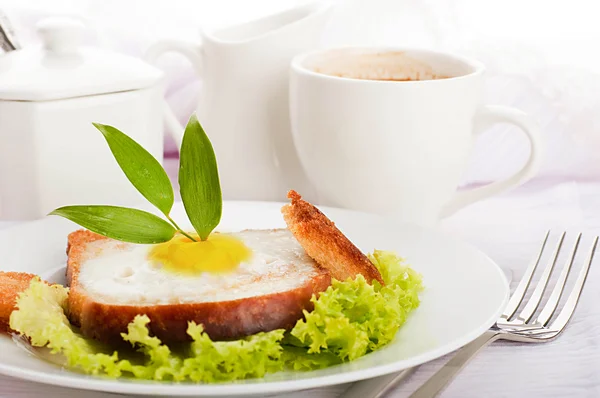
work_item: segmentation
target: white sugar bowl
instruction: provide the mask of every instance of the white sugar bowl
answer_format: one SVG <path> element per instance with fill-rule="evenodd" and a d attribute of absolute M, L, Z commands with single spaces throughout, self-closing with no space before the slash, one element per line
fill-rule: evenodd
<path fill-rule="evenodd" d="M 128 181 L 116 163 L 101 133 L 94 128 L 93 122 L 111 125 L 119 129 L 134 139 L 162 162 L 163 145 L 162 100 L 162 72 L 139 59 L 82 45 L 84 26 L 76 20 L 60 18 L 42 20 L 37 26 L 42 46 L 28 47 L 0 55 L 0 220 L 23 220 L 40 218 L 57 207 L 74 204 L 105 204 L 124 205 L 138 203 L 141 197 Z"/>

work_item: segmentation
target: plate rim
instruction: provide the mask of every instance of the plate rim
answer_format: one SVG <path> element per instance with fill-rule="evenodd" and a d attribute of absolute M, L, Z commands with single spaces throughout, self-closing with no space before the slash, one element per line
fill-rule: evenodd
<path fill-rule="evenodd" d="M 143 381 L 111 379 L 95 376 L 73 373 L 65 369 L 65 374 L 58 375 L 29 369 L 18 369 L 13 366 L 0 363 L 0 374 L 18 379 L 61 387 L 114 393 L 144 395 L 213 396 L 237 396 L 298 391 L 360 381 L 401 371 L 413 367 L 419 366 L 453 352 L 476 339 L 489 329 L 502 313 L 509 299 L 510 289 L 508 281 L 501 267 L 486 254 L 476 247 L 438 228 L 423 227 L 401 222 L 375 214 L 334 207 L 316 206 L 325 213 L 329 210 L 378 218 L 382 221 L 419 229 L 452 241 L 481 256 L 492 266 L 503 286 L 505 292 L 503 301 L 484 325 L 469 333 L 423 354 L 389 364 L 377 365 L 364 369 L 352 370 L 337 374 L 318 376 L 294 380 L 272 381 L 265 381 L 252 384 L 230 383 L 202 384 Z M 277 201 L 248 201 L 226 200 L 224 204 L 245 206 L 256 205 L 280 206 L 286 203 Z M 0 230 L 0 238 L 5 234 L 28 225 L 44 223 L 51 219 L 43 219 L 25 222 Z"/>

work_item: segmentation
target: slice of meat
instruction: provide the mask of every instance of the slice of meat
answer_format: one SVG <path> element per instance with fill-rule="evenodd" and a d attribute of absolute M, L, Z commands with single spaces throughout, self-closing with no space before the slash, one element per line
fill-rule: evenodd
<path fill-rule="evenodd" d="M 186 332 L 190 320 L 202 325 L 213 340 L 235 339 L 260 332 L 293 327 L 305 310 L 312 310 L 311 297 L 326 289 L 330 284 L 331 278 L 328 271 L 318 266 L 304 251 L 288 230 L 252 230 L 235 233 L 253 252 L 251 259 L 230 274 L 216 274 L 184 275 L 162 270 L 147 258 L 150 245 L 137 245 L 108 239 L 87 231 L 80 230 L 68 235 L 68 250 L 67 279 L 70 286 L 68 317 L 86 336 L 114 344 L 122 342 L 121 334 L 137 314 L 146 314 L 150 319 L 149 329 L 166 344 L 190 340 Z"/>
<path fill-rule="evenodd" d="M 320 266 L 330 271 L 332 277 L 342 281 L 348 278 L 353 278 L 361 273 L 370 284 L 374 279 L 384 286 L 384 282 L 378 270 L 365 255 L 338 229 L 332 221 L 313 205 L 306 201 L 294 190 L 290 190 L 287 195 L 292 202 L 281 209 L 288 227 L 305 250 Z"/>

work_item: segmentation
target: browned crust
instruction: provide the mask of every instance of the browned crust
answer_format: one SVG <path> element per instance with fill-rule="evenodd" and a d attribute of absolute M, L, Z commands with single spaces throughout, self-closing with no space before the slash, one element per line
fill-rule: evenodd
<path fill-rule="evenodd" d="M 69 235 L 68 244 L 67 282 L 71 285 L 68 301 L 68 315 L 71 322 L 80 327 L 83 335 L 113 344 L 123 343 L 119 333 L 126 332 L 127 326 L 137 314 L 146 314 L 150 319 L 149 329 L 166 344 L 190 340 L 186 332 L 189 320 L 203 325 L 206 332 L 213 340 L 223 340 L 236 339 L 263 331 L 269 331 L 282 328 L 289 329 L 303 316 L 303 310 L 312 310 L 311 296 L 327 289 L 331 282 L 331 278 L 327 270 L 319 269 L 318 274 L 301 287 L 288 291 L 242 299 L 217 302 L 144 306 L 103 304 L 95 301 L 93 297 L 89 297 L 78 282 L 79 269 L 85 261 L 84 254 L 87 243 L 101 239 L 108 239 L 87 231 L 80 230 Z"/>
<path fill-rule="evenodd" d="M 332 277 L 339 280 L 345 280 L 350 277 L 352 278 L 361 273 L 369 283 L 374 279 L 384 286 L 384 282 L 380 273 L 367 257 L 337 228 L 333 222 L 314 206 L 302 199 L 296 191 L 290 190 L 287 197 L 292 201 L 281 209 L 288 227 L 307 253 L 311 257 L 321 266 L 330 271 Z"/>
<path fill-rule="evenodd" d="M 32 279 L 37 275 L 19 272 L 4 272 L 0 271 L 0 332 L 10 332 L 9 322 L 11 313 L 16 307 L 16 301 L 20 293 L 28 288 Z"/>
<path fill-rule="evenodd" d="M 108 238 L 88 230 L 77 230 L 68 235 L 66 252 L 68 257 L 66 272 L 66 277 L 67 285 L 76 284 L 79 272 L 80 260 L 84 254 L 87 243 L 90 243 L 99 240 L 107 240 Z M 71 261 L 72 258 L 77 259 L 77 261 Z"/>

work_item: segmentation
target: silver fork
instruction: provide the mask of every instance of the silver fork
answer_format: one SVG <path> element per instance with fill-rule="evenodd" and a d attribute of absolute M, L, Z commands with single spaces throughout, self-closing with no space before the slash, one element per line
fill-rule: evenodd
<path fill-rule="evenodd" d="M 550 231 L 548 231 L 536 259 L 527 269 L 502 314 L 493 327 L 476 339 L 462 348 L 434 375 L 409 397 L 412 398 L 430 398 L 438 396 L 474 356 L 483 348 L 492 342 L 502 339 L 519 342 L 540 343 L 551 341 L 561 334 L 572 317 L 582 292 L 594 255 L 599 237 L 594 238 L 590 251 L 570 293 L 558 315 L 550 322 L 557 309 L 580 244 L 582 233 L 578 235 L 568 259 L 562 270 L 546 303 L 538 315 L 534 317 L 542 301 L 563 245 L 566 232 L 562 233 L 549 261 L 535 287 L 530 286 L 548 243 Z M 389 377 L 379 386 L 369 386 L 368 394 L 364 389 L 361 398 L 382 398 L 400 381 L 406 377 L 402 373 L 397 377 Z M 529 290 L 533 290 L 522 310 L 517 314 Z M 343 396 L 349 398 L 352 394 Z"/>
<path fill-rule="evenodd" d="M 557 309 L 581 241 L 582 233 L 578 235 L 568 260 L 564 266 L 546 303 L 539 314 L 534 318 L 536 312 L 542 301 L 563 244 L 566 232 L 562 233 L 550 261 L 546 266 L 530 297 L 521 311 L 515 316 L 531 286 L 532 279 L 546 248 L 550 234 L 550 230 L 546 235 L 536 261 L 529 266 L 510 299 L 503 313 L 492 328 L 474 341 L 464 347 L 446 364 L 424 384 L 409 397 L 412 398 L 427 398 L 436 397 L 454 378 L 465 365 L 484 347 L 494 341 L 502 339 L 519 342 L 534 343 L 542 343 L 550 341 L 558 337 L 565 329 L 575 310 L 585 284 L 598 241 L 598 235 L 594 238 L 589 254 L 562 309 L 552 322 L 550 322 Z"/>

